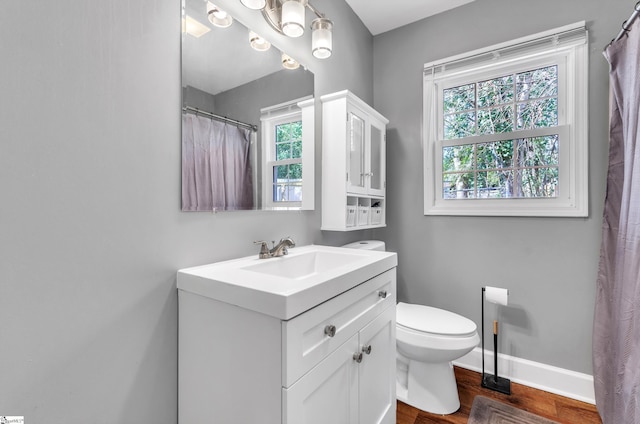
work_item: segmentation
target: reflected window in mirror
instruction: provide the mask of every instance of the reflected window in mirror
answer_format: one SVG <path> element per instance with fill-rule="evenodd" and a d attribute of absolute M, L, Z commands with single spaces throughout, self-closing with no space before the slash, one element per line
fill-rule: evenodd
<path fill-rule="evenodd" d="M 263 174 L 262 183 L 262 197 L 266 206 L 273 209 L 288 208 L 296 208 L 309 209 L 309 205 L 313 206 L 313 199 L 307 200 L 307 196 L 313 198 L 313 191 L 303 187 L 313 187 L 313 181 L 305 181 L 307 175 L 313 175 L 313 164 L 304 160 L 306 156 L 313 155 L 313 98 L 306 98 L 292 101 L 262 109 L 261 114 L 262 152 L 263 150 L 262 163 Z"/>

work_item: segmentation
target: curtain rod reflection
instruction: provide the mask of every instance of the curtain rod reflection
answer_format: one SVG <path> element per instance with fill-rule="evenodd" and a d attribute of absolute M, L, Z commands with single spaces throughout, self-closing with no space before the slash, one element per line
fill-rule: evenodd
<path fill-rule="evenodd" d="M 186 106 L 181 109 L 185 112 L 189 112 L 209 117 L 209 118 L 218 120 L 223 122 L 232 124 L 240 127 L 247 128 L 257 133 L 258 127 L 255 125 L 239 121 L 229 118 L 222 116 L 196 108 L 190 106 Z"/>

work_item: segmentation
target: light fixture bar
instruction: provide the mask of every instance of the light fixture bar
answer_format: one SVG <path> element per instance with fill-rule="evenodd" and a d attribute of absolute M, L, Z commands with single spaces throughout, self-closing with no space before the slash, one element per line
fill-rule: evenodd
<path fill-rule="evenodd" d="M 319 11 L 309 2 L 307 2 L 307 7 L 319 18 L 325 18 L 325 14 L 324 14 Z"/>
<path fill-rule="evenodd" d="M 264 18 L 273 29 L 278 32 L 292 38 L 299 37 L 303 35 L 305 27 L 305 9 L 307 8 L 315 14 L 317 18 L 313 20 L 311 25 L 312 31 L 312 52 L 315 58 L 323 59 L 330 57 L 332 53 L 332 33 L 333 23 L 321 12 L 317 9 L 307 0 L 265 0 L 265 5 L 261 10 Z M 249 3 L 253 3 L 260 0 L 241 0 L 242 4 L 250 8 Z"/>

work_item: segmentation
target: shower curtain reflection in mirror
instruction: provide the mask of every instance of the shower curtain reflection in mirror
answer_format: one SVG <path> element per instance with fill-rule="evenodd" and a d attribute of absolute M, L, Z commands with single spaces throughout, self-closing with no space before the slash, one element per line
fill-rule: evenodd
<path fill-rule="evenodd" d="M 250 155 L 252 132 L 248 129 L 240 128 L 234 125 L 187 112 L 182 115 L 182 211 L 250 210 L 254 208 L 252 174 Z"/>

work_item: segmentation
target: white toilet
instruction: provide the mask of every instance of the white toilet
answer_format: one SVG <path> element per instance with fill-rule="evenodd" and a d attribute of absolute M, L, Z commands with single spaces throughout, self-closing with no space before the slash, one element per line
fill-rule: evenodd
<path fill-rule="evenodd" d="M 450 414 L 458 410 L 460 405 L 452 362 L 468 353 L 476 347 L 480 341 L 476 325 L 472 320 L 448 311 L 427 306 L 399 302 L 396 311 L 396 334 L 397 360 L 396 393 L 398 400 L 425 411 L 437 414 Z M 342 247 L 376 250 L 385 250 L 384 241 L 366 240 L 348 244 Z"/>

